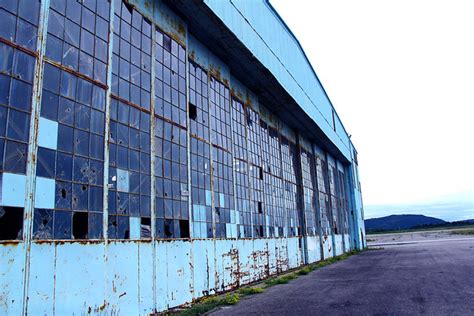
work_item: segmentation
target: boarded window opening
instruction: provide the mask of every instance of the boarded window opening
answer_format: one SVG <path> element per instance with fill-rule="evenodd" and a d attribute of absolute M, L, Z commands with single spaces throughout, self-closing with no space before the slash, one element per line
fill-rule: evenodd
<path fill-rule="evenodd" d="M 73 238 L 76 239 L 87 239 L 88 237 L 88 213 L 84 212 L 78 212 L 73 214 Z"/>
<path fill-rule="evenodd" d="M 0 240 L 22 240 L 23 218 L 23 208 L 9 207 L 0 207 Z"/>
<path fill-rule="evenodd" d="M 189 225 L 188 220 L 180 220 L 179 223 L 181 236 L 179 237 L 184 238 L 189 238 L 190 236 L 189 229 Z"/>
<path fill-rule="evenodd" d="M 197 118 L 197 106 L 193 104 L 189 103 L 189 118 L 193 120 L 196 120 Z"/>

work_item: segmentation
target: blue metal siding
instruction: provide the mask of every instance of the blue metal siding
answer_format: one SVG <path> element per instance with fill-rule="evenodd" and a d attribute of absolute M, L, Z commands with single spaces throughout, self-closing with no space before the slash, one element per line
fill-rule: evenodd
<path fill-rule="evenodd" d="M 250 1 L 236 1 L 204 0 L 205 3 L 252 52 L 260 62 L 272 72 L 280 83 L 290 94 L 300 106 L 318 125 L 325 133 L 339 148 L 345 157 L 349 159 L 349 139 L 344 129 L 335 133 L 332 118 L 333 108 L 327 96 L 299 44 L 270 6 L 266 0 Z"/>

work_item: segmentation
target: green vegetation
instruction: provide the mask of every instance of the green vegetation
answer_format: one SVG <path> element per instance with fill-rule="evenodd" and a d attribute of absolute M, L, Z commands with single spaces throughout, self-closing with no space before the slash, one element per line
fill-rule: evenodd
<path fill-rule="evenodd" d="M 367 231 L 368 236 L 372 235 L 389 234 L 400 233 L 419 232 L 440 231 L 448 231 L 461 229 L 468 228 L 472 228 L 473 224 L 464 224 L 466 225 L 458 226 L 441 226 L 435 225 L 419 227 L 415 227 L 410 229 L 394 230 L 375 230 Z M 367 239 L 367 243 L 368 242 L 373 240 Z"/>
<path fill-rule="evenodd" d="M 342 260 L 346 259 L 351 256 L 362 252 L 355 250 L 339 256 L 331 258 L 301 267 L 286 274 L 270 278 L 261 283 L 251 286 L 243 287 L 232 293 L 227 293 L 226 295 L 216 296 L 204 298 L 189 308 L 175 312 L 171 311 L 172 314 L 187 316 L 201 315 L 221 306 L 236 305 L 242 297 L 262 293 L 268 288 L 280 284 L 286 284 L 302 275 L 306 275 L 315 270 Z M 370 250 L 368 248 L 362 251 Z"/>
<path fill-rule="evenodd" d="M 230 294 L 230 293 L 226 295 L 223 301 L 224 305 L 233 305 L 237 304 L 240 300 L 240 295 L 236 293 Z"/>
<path fill-rule="evenodd" d="M 250 295 L 263 293 L 264 291 L 264 289 L 260 287 L 245 287 L 238 290 L 238 293 L 244 296 Z"/>
<path fill-rule="evenodd" d="M 214 297 L 208 297 L 210 298 L 205 298 L 200 301 L 199 303 L 195 304 L 191 307 L 190 308 L 179 312 L 178 315 L 187 316 L 201 315 L 206 313 L 220 306 L 226 305 L 223 299 L 222 298 Z"/>
<path fill-rule="evenodd" d="M 451 232 L 451 234 L 464 235 L 474 235 L 474 229 L 465 229 L 463 230 L 455 230 Z"/>
<path fill-rule="evenodd" d="M 286 284 L 290 281 L 297 278 L 299 274 L 295 273 L 291 273 L 291 274 L 284 275 L 280 277 L 272 278 L 265 280 L 264 283 L 266 284 L 266 288 L 276 285 L 281 284 Z"/>

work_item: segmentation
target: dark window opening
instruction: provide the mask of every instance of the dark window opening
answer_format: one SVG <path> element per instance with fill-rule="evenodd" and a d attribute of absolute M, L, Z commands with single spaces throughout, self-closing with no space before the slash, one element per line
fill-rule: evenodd
<path fill-rule="evenodd" d="M 143 218 L 142 216 L 141 221 L 141 237 L 144 238 L 151 238 L 151 219 L 149 218 Z"/>
<path fill-rule="evenodd" d="M 173 224 L 172 220 L 165 220 L 164 223 L 164 234 L 165 238 L 169 238 L 173 237 Z"/>
<path fill-rule="evenodd" d="M 0 207 L 0 240 L 22 240 L 23 218 L 23 208 L 9 207 Z"/>
<path fill-rule="evenodd" d="M 263 168 L 259 167 L 259 179 L 262 180 L 264 179 L 263 170 Z"/>
<path fill-rule="evenodd" d="M 88 237 L 88 213 L 84 212 L 78 212 L 73 214 L 73 238 L 76 239 L 87 239 Z"/>
<path fill-rule="evenodd" d="M 184 238 L 188 238 L 190 237 L 189 226 L 189 221 L 187 220 L 180 220 L 179 223 L 181 236 L 179 237 Z"/>
<path fill-rule="evenodd" d="M 257 205 L 258 209 L 258 213 L 261 214 L 263 213 L 263 202 L 258 202 Z"/>
<path fill-rule="evenodd" d="M 189 103 L 189 118 L 193 120 L 196 120 L 197 118 L 197 106 L 193 104 Z"/>

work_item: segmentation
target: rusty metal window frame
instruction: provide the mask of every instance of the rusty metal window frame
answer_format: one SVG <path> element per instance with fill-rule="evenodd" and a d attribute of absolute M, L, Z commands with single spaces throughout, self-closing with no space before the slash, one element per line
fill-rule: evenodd
<path fill-rule="evenodd" d="M 232 222 L 237 224 L 237 238 L 251 238 L 253 234 L 252 221 L 252 211 L 250 207 L 249 173 L 247 142 L 247 112 L 244 105 L 241 101 L 234 97 L 231 101 L 232 141 L 234 164 L 235 209 L 235 213 L 231 211 L 231 216 L 236 217 Z"/>
<path fill-rule="evenodd" d="M 305 213 L 305 221 L 306 219 L 305 227 L 307 235 L 312 236 L 316 236 L 320 233 L 318 231 L 319 227 L 318 223 L 316 219 L 316 211 L 314 201 L 315 197 L 314 160 L 314 155 L 309 151 L 302 147 L 301 148 L 301 165 L 302 173 L 303 195 L 303 201 L 302 205 Z"/>
<path fill-rule="evenodd" d="M 79 73 L 105 85 L 107 77 L 108 47 L 109 43 L 109 21 L 110 1 L 85 2 L 73 1 L 52 0 L 50 5 L 46 52 L 46 58 L 52 62 L 57 63 L 70 68 Z"/>
<path fill-rule="evenodd" d="M 196 106 L 196 118 L 190 118 L 189 134 L 190 140 L 191 199 L 192 224 L 193 230 L 193 238 L 197 239 L 214 238 L 212 186 L 211 185 L 212 178 L 211 169 L 210 122 L 208 78 L 208 74 L 206 70 L 191 59 L 188 59 L 189 87 L 189 106 Z"/>
<path fill-rule="evenodd" d="M 151 116 L 148 111 L 130 105 L 112 98 L 111 102 L 110 125 L 109 166 L 108 220 L 108 239 L 151 239 L 151 213 L 150 206 L 151 156 L 150 133 Z"/>
<path fill-rule="evenodd" d="M 185 48 L 172 38 L 155 26 L 154 31 L 154 101 L 155 129 L 154 133 L 155 147 L 155 216 L 155 236 L 159 239 L 167 239 L 190 238 L 189 202 L 188 184 L 188 163 L 187 159 L 188 149 L 187 109 L 186 90 L 186 59 Z"/>
<path fill-rule="evenodd" d="M 263 176 L 263 159 L 261 137 L 262 130 L 260 124 L 260 116 L 258 112 L 247 106 L 247 132 L 248 166 L 250 197 L 250 210 L 252 215 L 253 235 L 254 238 L 262 238 L 266 236 L 265 219 L 264 193 L 263 190 L 264 185 Z"/>
<path fill-rule="evenodd" d="M 156 237 L 168 239 L 171 238 L 189 238 L 189 214 L 187 198 L 182 195 L 183 191 L 187 190 L 188 181 L 187 158 L 187 134 L 185 130 L 178 126 L 160 118 L 155 116 L 155 187 L 156 203 L 155 209 L 156 217 Z"/>
<path fill-rule="evenodd" d="M 39 17 L 41 1 L 39 0 L 17 0 L 19 1 L 3 2 L 0 6 L 0 19 L 2 22 L 2 26 L 0 29 L 0 37 L 9 42 L 14 43 L 22 47 L 35 52 L 37 51 L 37 41 Z"/>
<path fill-rule="evenodd" d="M 212 178 L 215 236 L 217 238 L 236 238 L 237 234 L 235 210 L 233 165 L 232 144 L 232 127 L 230 90 L 226 85 L 210 75 L 209 89 L 210 97 L 210 114 L 211 118 L 210 123 L 211 152 Z"/>
<path fill-rule="evenodd" d="M 35 208 L 33 239 L 102 239 L 103 196 L 105 106 L 105 100 L 106 92 L 104 88 L 95 84 L 91 79 L 82 77 L 65 68 L 45 63 L 45 72 L 43 86 L 43 96 L 40 117 L 44 119 L 57 124 L 57 149 L 51 149 L 38 144 L 38 163 L 35 176 L 55 179 L 55 200 L 53 209 Z M 46 222 L 54 223 L 49 236 L 47 232 Z M 40 124 L 40 132 L 45 127 Z"/>
<path fill-rule="evenodd" d="M 151 185 L 151 165 L 152 155 L 151 136 L 152 114 L 151 107 L 152 41 L 153 23 L 146 18 L 138 11 L 123 1 L 117 1 L 114 6 L 113 21 L 114 25 L 111 70 L 112 75 L 111 84 L 109 166 L 108 219 L 108 239 L 148 239 L 152 238 Z"/>
<path fill-rule="evenodd" d="M 318 195 L 320 212 L 321 228 L 323 236 L 327 236 L 332 234 L 331 217 L 331 211 L 329 205 L 328 179 L 327 168 L 327 163 L 323 156 L 322 158 L 320 155 L 316 154 L 316 172 L 318 188 Z"/>
<path fill-rule="evenodd" d="M 26 179 L 27 169 L 28 145 L 30 134 L 30 127 L 32 108 L 32 95 L 34 74 L 37 60 L 35 52 L 24 49 L 15 43 L 0 37 L 0 54 L 2 59 L 0 65 L 0 187 L 2 187 L 6 177 L 5 172 L 14 177 L 19 174 Z M 23 240 L 23 220 L 25 208 L 18 203 L 10 203 L 2 199 L 0 203 L 0 240 Z M 25 196 L 16 196 L 17 201 L 25 203 Z M 13 19 L 20 21 L 21 17 L 9 13 Z M 34 31 L 31 35 L 36 38 Z M 14 36 L 10 40 L 17 40 Z M 30 48 L 36 48 L 36 40 L 35 46 Z"/>
<path fill-rule="evenodd" d="M 194 137 L 191 137 L 191 195 L 193 231 L 193 238 L 213 238 L 212 200 L 211 181 L 211 170 L 210 149 L 210 145 L 206 142 Z"/>
<path fill-rule="evenodd" d="M 209 121 L 208 78 L 207 72 L 197 64 L 190 59 L 188 63 L 189 67 L 189 103 L 196 107 L 196 117 L 190 120 L 190 134 L 204 140 L 209 141 L 210 134 L 209 127 L 210 126 Z"/>
<path fill-rule="evenodd" d="M 186 79 L 186 63 L 185 48 L 172 38 L 162 31 L 157 27 L 155 27 L 155 60 L 154 64 L 155 70 L 155 115 L 170 121 L 184 128 L 187 127 Z"/>
<path fill-rule="evenodd" d="M 287 215 L 288 236 L 300 236 L 302 233 L 302 229 L 299 208 L 297 182 L 297 176 L 298 174 L 296 168 L 298 168 L 297 159 L 298 151 L 295 143 L 294 143 L 284 136 L 281 136 L 281 157 L 285 192 L 284 197 L 285 204 Z"/>

